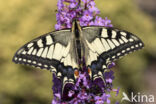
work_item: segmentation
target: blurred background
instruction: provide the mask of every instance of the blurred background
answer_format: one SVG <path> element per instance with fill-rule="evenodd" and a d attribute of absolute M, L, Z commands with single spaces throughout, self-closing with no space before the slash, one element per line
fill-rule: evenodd
<path fill-rule="evenodd" d="M 54 30 L 54 26 L 56 22 L 55 16 L 57 7 L 56 8 L 57 0 L 1 0 L 0 3 L 0 104 L 51 104 L 52 96 L 52 89 L 51 91 L 52 83 L 52 76 L 50 72 L 46 70 L 42 70 L 22 65 L 17 65 L 12 62 L 12 58 L 14 54 L 17 50 L 19 48 L 27 42 L 40 35 Z M 145 44 L 145 48 L 144 49 L 131 54 L 117 61 L 117 65 L 112 69 L 115 71 L 115 75 L 114 88 L 120 87 L 120 92 L 119 96 L 112 99 L 112 104 L 114 104 L 115 99 L 116 100 L 120 101 L 122 97 L 122 92 L 126 92 L 128 95 L 132 92 L 136 93 L 141 92 L 141 94 L 145 94 L 156 95 L 156 37 L 156 4 L 155 0 L 95 0 L 97 7 L 100 9 L 102 18 L 107 17 L 112 20 L 112 23 L 115 27 L 129 31 L 136 34 L 142 39 Z M 115 92 L 111 95 L 115 96 Z M 128 104 L 128 102 L 123 103 Z"/>

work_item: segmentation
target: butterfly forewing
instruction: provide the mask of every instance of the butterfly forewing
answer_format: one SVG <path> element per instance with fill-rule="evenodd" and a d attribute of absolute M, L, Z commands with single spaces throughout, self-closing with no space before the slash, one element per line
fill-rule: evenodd
<path fill-rule="evenodd" d="M 16 53 L 13 59 L 13 60 L 15 63 L 26 64 L 41 68 L 50 69 L 54 67 L 55 69 L 59 63 L 60 63 L 61 59 L 66 57 L 69 53 L 70 47 L 70 40 L 71 34 L 70 30 L 62 30 L 60 31 L 52 32 L 41 36 L 29 42 L 19 49 Z M 62 52 L 62 51 L 66 51 L 67 52 Z"/>
<path fill-rule="evenodd" d="M 91 67 L 93 73 L 92 74 L 93 79 L 94 77 L 98 76 L 101 71 L 104 72 L 101 70 L 102 66 L 105 70 L 106 69 L 109 63 L 116 60 L 121 57 L 130 53 L 136 50 L 141 49 L 144 45 L 142 41 L 136 36 L 131 33 L 117 29 L 112 28 L 96 27 L 85 27 L 82 29 L 85 42 L 87 45 L 86 50 L 89 51 L 85 53 L 89 53 L 87 57 L 86 56 L 88 66 Z M 98 64 L 99 66 L 96 65 Z"/>

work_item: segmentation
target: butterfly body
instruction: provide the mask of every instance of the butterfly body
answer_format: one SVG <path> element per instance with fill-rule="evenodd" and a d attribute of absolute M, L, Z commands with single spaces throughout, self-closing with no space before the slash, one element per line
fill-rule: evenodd
<path fill-rule="evenodd" d="M 143 42 L 136 36 L 129 32 L 113 28 L 100 27 L 98 26 L 82 27 L 80 26 L 78 21 L 74 21 L 71 29 L 67 29 L 51 32 L 47 34 L 41 36 L 29 42 L 22 47 L 18 50 L 13 58 L 13 60 L 15 63 L 31 65 L 43 69 L 47 69 L 52 71 L 62 81 L 64 87 L 67 83 L 73 83 L 74 85 L 76 77 L 74 73 L 76 69 L 77 70 L 81 68 L 79 61 L 80 62 L 84 57 L 86 65 L 86 67 L 91 69 L 91 73 L 90 76 L 92 80 L 94 80 L 98 78 L 103 78 L 103 75 L 104 69 L 107 69 L 108 64 L 113 61 L 117 60 L 117 59 L 134 51 L 140 49 L 144 46 Z"/>

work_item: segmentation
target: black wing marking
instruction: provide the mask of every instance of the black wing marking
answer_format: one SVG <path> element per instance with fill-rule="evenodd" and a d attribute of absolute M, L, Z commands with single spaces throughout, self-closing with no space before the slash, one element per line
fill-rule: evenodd
<path fill-rule="evenodd" d="M 93 74 L 92 72 L 92 77 L 95 78 L 97 77 L 95 76 L 101 76 L 100 74 L 102 70 L 102 69 L 106 69 L 108 64 L 116 60 L 121 57 L 130 53 L 136 50 L 143 48 L 144 46 L 143 42 L 136 36 L 129 32 L 112 28 L 96 27 L 84 27 L 82 31 L 83 31 L 84 39 L 85 37 L 86 42 L 85 44 L 87 45 L 86 50 L 88 50 L 87 54 L 89 54 L 90 55 L 86 58 L 87 60 L 87 65 L 91 67 Z M 98 64 L 100 65 L 95 65 Z"/>

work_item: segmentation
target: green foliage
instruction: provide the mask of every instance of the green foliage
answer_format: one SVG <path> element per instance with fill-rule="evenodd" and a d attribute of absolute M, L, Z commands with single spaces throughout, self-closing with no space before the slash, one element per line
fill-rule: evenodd
<path fill-rule="evenodd" d="M 0 38 L 1 36 L 0 52 L 0 104 L 46 104 L 51 103 L 52 96 L 52 92 L 51 88 L 52 84 L 52 76 L 50 72 L 46 70 L 41 70 L 34 68 L 22 65 L 16 65 L 11 61 L 13 56 L 17 49 L 32 39 L 40 35 L 53 30 L 56 22 L 55 16 L 56 10 L 56 4 L 57 0 L 45 0 L 47 1 L 41 0 L 36 1 L 24 0 L 0 0 Z M 154 44 L 156 37 L 155 33 L 156 33 L 154 25 L 150 17 L 143 13 L 135 4 L 132 0 L 96 0 L 98 8 L 101 10 L 101 16 L 103 17 L 107 16 L 111 20 L 115 27 L 127 30 L 137 34 L 145 43 L 146 47 L 142 50 L 138 52 L 132 54 L 118 61 L 118 65 L 114 69 L 116 73 L 116 81 L 114 85 L 117 87 L 121 85 L 121 92 L 124 91 L 126 92 L 139 90 L 143 88 L 142 86 L 143 82 L 142 80 L 144 71 L 148 64 L 147 64 L 149 60 L 144 55 L 149 54 L 155 57 L 156 55 L 156 44 Z M 121 100 L 121 95 L 118 99 Z"/>

